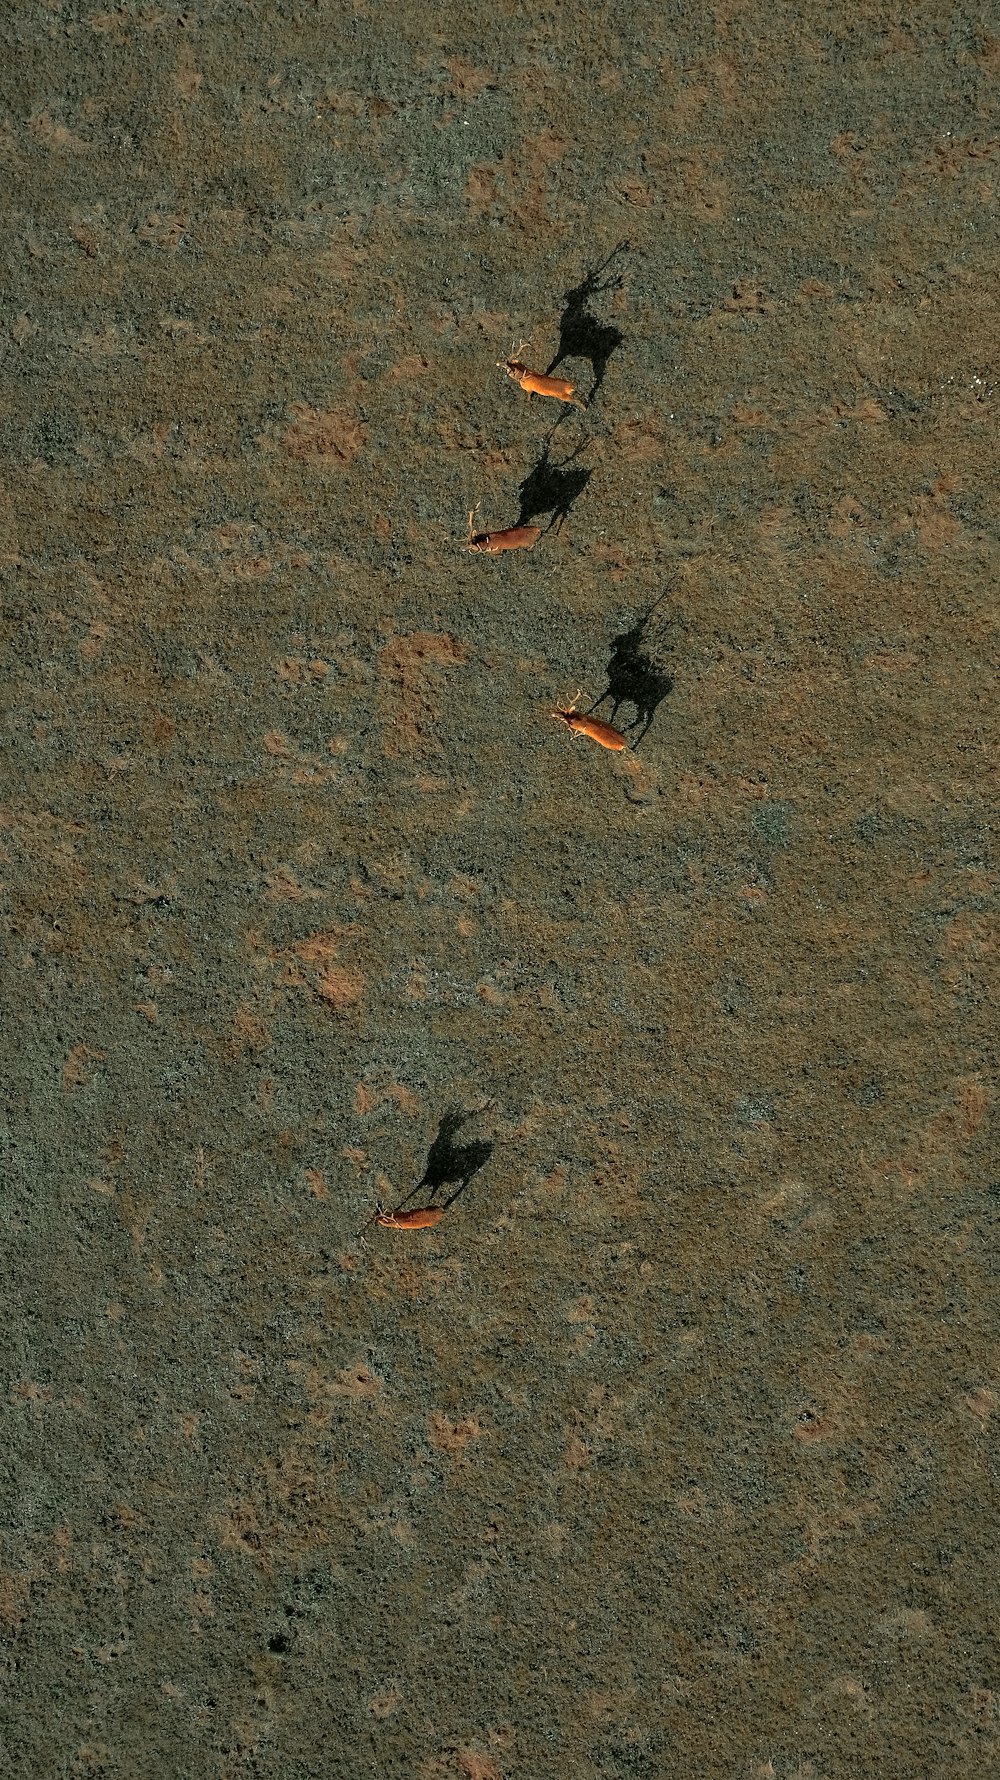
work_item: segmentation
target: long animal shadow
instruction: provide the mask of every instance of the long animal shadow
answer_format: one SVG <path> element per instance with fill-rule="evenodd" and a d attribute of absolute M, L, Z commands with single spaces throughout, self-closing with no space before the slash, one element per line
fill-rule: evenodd
<path fill-rule="evenodd" d="M 548 529 L 563 521 L 589 482 L 593 471 L 582 466 L 572 467 L 574 460 L 591 441 L 585 441 L 567 458 L 556 464 L 550 460 L 551 434 L 537 462 L 519 487 L 520 508 L 517 525 L 524 525 L 541 515 L 552 513 Z"/>
<path fill-rule="evenodd" d="M 659 706 L 673 689 L 674 679 L 656 657 L 657 644 L 648 634 L 649 621 L 665 596 L 661 597 L 629 630 L 613 639 L 607 669 L 608 687 L 591 708 L 593 712 L 610 699 L 612 706 L 610 716 L 613 724 L 620 706 L 629 702 L 635 707 L 636 717 L 625 727 L 630 730 L 641 728 L 633 743 L 635 748 L 649 730 Z"/>
<path fill-rule="evenodd" d="M 546 372 L 550 376 L 566 358 L 581 357 L 590 361 L 594 378 L 589 398 L 591 403 L 600 389 L 611 357 L 624 340 L 621 329 L 593 314 L 589 306 L 593 298 L 605 292 L 620 288 L 622 280 L 619 274 L 612 274 L 603 284 L 600 279 L 618 255 L 628 251 L 629 241 L 621 241 L 599 267 L 588 269 L 582 283 L 564 293 L 565 304 L 559 324 L 560 332 L 558 349 Z"/>
<path fill-rule="evenodd" d="M 448 1209 L 468 1186 L 475 1175 L 489 1160 L 495 1148 L 491 1140 L 479 1139 L 463 1142 L 458 1141 L 458 1134 L 466 1123 L 486 1108 L 478 1108 L 468 1112 L 454 1107 L 447 1110 L 441 1118 L 436 1136 L 430 1146 L 423 1176 L 401 1203 L 399 1210 L 418 1194 L 424 1202 L 433 1200 L 441 1188 L 453 1185 L 455 1189 L 440 1202 L 443 1209 Z"/>

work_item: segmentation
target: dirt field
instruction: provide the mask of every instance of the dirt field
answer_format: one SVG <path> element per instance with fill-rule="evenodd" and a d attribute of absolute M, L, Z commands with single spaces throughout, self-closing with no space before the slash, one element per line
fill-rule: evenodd
<path fill-rule="evenodd" d="M 997 998 L 1000 19 L 994 5 L 871 3 L 395 6 L 315 0 L 9 0 L 0 29 L 4 276 L 0 323 L 0 558 L 4 567 L 2 1199 L 7 1303 L 2 1566 L 4 1774 L 34 1780 L 979 1780 L 1000 1769 Z M 574 382 L 585 408 L 526 396 L 496 365 L 521 343 L 524 362 Z M 635 745 L 616 754 L 550 720 L 577 691 Z M 538 523 L 536 547 L 493 558 L 464 550 L 474 508 L 478 530 Z M 447 1207 L 434 1229 L 363 1228 L 378 1207 Z"/>

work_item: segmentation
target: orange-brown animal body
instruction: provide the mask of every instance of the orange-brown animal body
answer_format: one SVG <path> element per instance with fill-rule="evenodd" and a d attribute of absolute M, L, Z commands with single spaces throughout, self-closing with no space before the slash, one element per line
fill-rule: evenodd
<path fill-rule="evenodd" d="M 473 553 L 496 554 L 509 550 L 530 549 L 536 544 L 541 535 L 541 528 L 533 525 L 517 526 L 496 532 L 473 532 L 472 526 L 473 514 L 470 513 L 468 550 Z"/>
<path fill-rule="evenodd" d="M 551 713 L 553 717 L 564 722 L 574 734 L 586 736 L 609 751 L 623 751 L 627 745 L 626 738 L 611 725 L 597 718 L 575 711 L 575 700 L 573 705 L 566 710 L 557 710 Z"/>
<path fill-rule="evenodd" d="M 405 1211 L 389 1212 L 383 1211 L 377 1214 L 375 1221 L 378 1225 L 393 1229 L 410 1230 L 431 1228 L 440 1222 L 444 1214 L 443 1207 L 426 1207 Z"/>
<path fill-rule="evenodd" d="M 498 363 L 529 397 L 533 394 L 552 398 L 584 408 L 585 404 L 575 396 L 575 386 L 566 380 L 531 370 L 515 357 Z"/>

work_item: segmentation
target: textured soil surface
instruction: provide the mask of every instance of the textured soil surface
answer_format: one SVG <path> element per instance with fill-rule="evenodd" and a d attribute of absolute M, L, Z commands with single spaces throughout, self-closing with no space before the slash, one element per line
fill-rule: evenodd
<path fill-rule="evenodd" d="M 880 1 L 445 7 L 294 0 L 9 0 L 0 23 L 4 283 L 0 316 L 0 552 L 4 571 L 3 986 L 3 1774 L 134 1780 L 978 1780 L 1000 1769 L 997 1004 L 1000 20 L 993 5 Z M 523 360 L 576 382 L 585 410 L 526 396 L 495 365 L 523 340 Z M 550 720 L 577 692 L 635 745 L 613 754 Z M 535 548 L 492 558 L 463 550 L 475 507 L 479 529 L 542 524 Z M 378 1205 L 448 1208 L 428 1230 L 363 1227 Z"/>

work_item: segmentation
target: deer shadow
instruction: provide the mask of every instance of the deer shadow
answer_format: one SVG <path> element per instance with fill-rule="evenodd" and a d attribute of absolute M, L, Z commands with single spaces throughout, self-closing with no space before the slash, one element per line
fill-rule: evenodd
<path fill-rule="evenodd" d="M 526 525 L 539 516 L 550 513 L 552 517 L 546 530 L 562 522 L 589 482 L 593 471 L 581 466 L 569 467 L 590 442 L 586 441 L 559 464 L 550 460 L 551 434 L 537 462 L 519 487 L 519 508 L 518 525 Z"/>
<path fill-rule="evenodd" d="M 420 1194 L 428 1201 L 433 1200 L 441 1188 L 454 1184 L 454 1190 L 439 1202 L 446 1211 L 466 1189 L 475 1175 L 489 1161 L 494 1149 L 492 1141 L 477 1138 L 464 1143 L 457 1140 L 461 1128 L 481 1111 L 489 1110 L 485 1107 L 467 1111 L 452 1107 L 441 1118 L 436 1136 L 430 1146 L 423 1176 L 406 1196 L 397 1209 L 403 1209 L 411 1199 Z"/>
<path fill-rule="evenodd" d="M 623 341 L 624 335 L 618 327 L 602 320 L 591 312 L 589 305 L 593 298 L 607 291 L 619 289 L 622 283 L 620 275 L 614 274 L 602 283 L 600 278 L 618 255 L 629 250 L 629 241 L 621 241 L 599 267 L 588 269 L 582 283 L 564 293 L 565 303 L 559 325 L 559 345 L 555 356 L 547 368 L 546 374 L 550 375 L 566 358 L 579 357 L 589 360 L 592 368 L 593 382 L 588 403 L 592 403 L 602 384 L 611 357 Z"/>
<path fill-rule="evenodd" d="M 650 652 L 647 631 L 649 621 L 661 601 L 659 599 L 629 630 L 612 639 L 611 652 L 607 668 L 608 687 L 589 710 L 593 712 L 610 699 L 612 724 L 621 705 L 630 703 L 635 707 L 636 717 L 625 727 L 630 730 L 641 728 L 632 745 L 636 748 L 648 731 L 659 706 L 673 688 L 673 678 Z"/>

